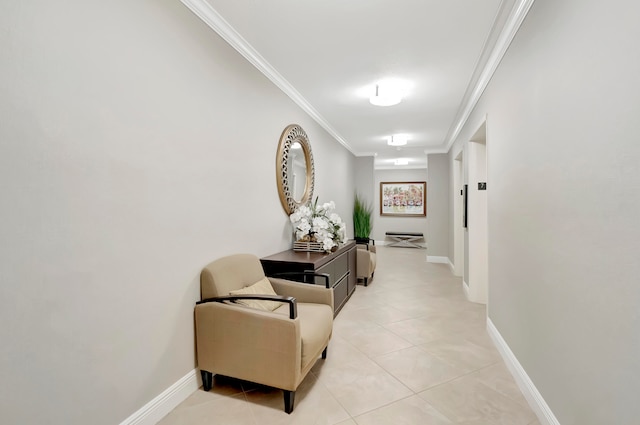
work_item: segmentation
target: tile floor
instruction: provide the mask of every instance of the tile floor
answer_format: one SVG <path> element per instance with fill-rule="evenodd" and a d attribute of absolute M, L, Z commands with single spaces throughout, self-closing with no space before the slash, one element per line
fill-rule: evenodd
<path fill-rule="evenodd" d="M 290 416 L 283 412 L 283 399 L 281 391 L 227 378 L 215 378 L 211 392 L 197 391 L 164 418 L 158 425 L 198 425 L 202 424 L 247 425 L 314 424 L 321 425 L 443 425 L 447 424 L 482 425 L 540 425 L 506 368 L 485 330 L 485 306 L 466 301 L 459 278 L 452 276 L 448 265 L 426 263 L 426 250 L 379 246 L 377 273 L 367 288 L 359 284 L 355 293 L 335 319 L 333 335 L 326 360 L 320 359 L 298 389 L 294 411 Z"/>

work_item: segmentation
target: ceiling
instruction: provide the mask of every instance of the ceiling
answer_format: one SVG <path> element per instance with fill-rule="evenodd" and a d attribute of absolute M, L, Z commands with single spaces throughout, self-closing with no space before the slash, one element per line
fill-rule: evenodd
<path fill-rule="evenodd" d="M 373 155 L 376 169 L 401 168 L 427 168 L 427 153 L 447 151 L 461 125 L 465 108 L 470 113 L 469 94 L 477 88 L 477 77 L 485 66 L 487 53 L 493 46 L 490 42 L 500 30 L 497 23 L 502 0 L 326 0 L 320 1 L 268 0 L 181 0 L 285 92 L 341 143 L 357 156 Z M 391 78 L 405 83 L 406 95 L 400 104 L 384 107 L 371 105 L 368 99 L 379 81 Z M 400 147 L 387 146 L 387 137 L 393 134 L 406 134 L 409 138 L 407 145 Z M 406 166 L 393 165 L 395 158 L 405 158 L 409 160 Z"/>

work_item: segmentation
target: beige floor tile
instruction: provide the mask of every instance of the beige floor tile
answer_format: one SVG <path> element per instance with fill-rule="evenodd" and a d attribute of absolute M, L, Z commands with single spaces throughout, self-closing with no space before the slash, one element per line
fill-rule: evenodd
<path fill-rule="evenodd" d="M 346 410 L 353 417 L 378 408 L 411 395 L 414 393 L 385 371 L 382 371 L 364 376 L 348 384 L 330 389 L 331 392 L 338 401 Z"/>
<path fill-rule="evenodd" d="M 418 345 L 440 339 L 447 335 L 447 333 L 431 325 L 427 319 L 423 318 L 415 318 L 384 325 L 384 328 L 390 331 L 415 345 Z"/>
<path fill-rule="evenodd" d="M 355 418 L 358 425 L 448 425 L 453 423 L 429 404 L 429 403 L 417 396 L 411 396 L 359 416 Z"/>
<path fill-rule="evenodd" d="M 349 341 L 353 346 L 366 355 L 370 357 L 388 353 L 412 346 L 413 344 L 380 326 L 376 325 L 375 327 L 370 327 L 355 333 L 350 336 Z"/>
<path fill-rule="evenodd" d="M 468 373 L 466 369 L 455 366 L 442 360 L 431 354 L 424 351 L 417 347 L 412 347 L 385 355 L 376 357 L 374 360 L 388 372 L 416 393 L 456 378 Z"/>
<path fill-rule="evenodd" d="M 341 422 L 338 424 L 335 425 L 357 425 L 357 423 L 352 419 L 348 419 L 348 420 Z"/>
<path fill-rule="evenodd" d="M 264 423 L 276 425 L 333 425 L 351 418 L 346 411 L 322 384 L 312 375 L 308 375 L 296 391 L 294 409 L 291 414 L 284 413 L 283 391 L 271 388 L 263 387 L 245 394 L 254 417 L 258 419 L 258 423 Z"/>
<path fill-rule="evenodd" d="M 444 338 L 419 345 L 419 348 L 448 363 L 464 369 L 468 372 L 482 368 L 503 361 L 496 349 L 489 349 L 474 343 L 457 335 Z"/>
<path fill-rule="evenodd" d="M 536 418 L 530 409 L 516 402 L 487 386 L 473 377 L 465 376 L 419 393 L 420 397 L 426 400 L 438 410 L 454 422 L 488 421 L 497 425 L 527 425 Z"/>
<path fill-rule="evenodd" d="M 379 328 L 381 326 L 364 317 L 358 316 L 355 314 L 343 315 L 341 311 L 338 316 L 334 319 L 333 330 L 333 335 L 336 335 L 350 341 L 353 336 L 365 332 Z"/>
<path fill-rule="evenodd" d="M 464 338 L 476 344 L 488 349 L 494 350 L 496 348 L 493 342 L 487 333 L 486 329 L 478 328 L 469 328 L 462 331 L 456 333 L 456 335 Z"/>
<path fill-rule="evenodd" d="M 347 364 L 359 362 L 371 361 L 367 356 L 357 349 L 345 339 L 334 334 L 329 343 L 327 353 L 327 358 L 318 360 L 311 370 L 314 372 L 326 366 L 335 366 L 339 367 Z"/>
<path fill-rule="evenodd" d="M 380 306 L 376 306 L 341 312 L 340 315 L 344 315 L 340 320 L 363 320 L 372 322 L 381 325 L 383 325 L 408 319 L 414 317 L 411 313 L 405 311 L 391 306 Z"/>
<path fill-rule="evenodd" d="M 222 397 L 207 403 L 199 403 L 195 405 L 176 409 L 170 413 L 157 424 L 159 425 L 209 425 L 215 422 L 216 423 L 228 425 L 256 425 L 260 423 L 256 421 L 251 411 L 248 407 L 244 394 L 240 394 L 234 396 L 226 397 Z"/>
<path fill-rule="evenodd" d="M 528 402 L 520 390 L 514 379 L 502 361 L 500 362 L 472 373 L 469 376 L 474 378 L 481 382 L 487 386 L 504 395 L 524 406 L 528 406 Z"/>
<path fill-rule="evenodd" d="M 328 363 L 318 362 L 315 366 L 312 372 L 329 390 L 333 392 L 353 384 L 358 381 L 370 375 L 382 373 L 385 370 L 372 360 L 368 358 L 347 362 L 340 362 Z"/>
<path fill-rule="evenodd" d="M 241 381 L 219 376 L 214 376 L 213 386 L 210 391 L 206 392 L 204 390 L 200 389 L 192 394 L 184 401 L 175 408 L 180 409 L 192 407 L 203 404 L 225 397 L 244 394 Z"/>

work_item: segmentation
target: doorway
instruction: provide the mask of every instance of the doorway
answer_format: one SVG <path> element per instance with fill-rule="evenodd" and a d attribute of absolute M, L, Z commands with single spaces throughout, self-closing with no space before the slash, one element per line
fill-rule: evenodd
<path fill-rule="evenodd" d="M 464 273 L 464 227 L 463 223 L 464 215 L 463 206 L 464 168 L 464 160 L 463 158 L 464 150 L 461 150 L 455 157 L 453 163 L 453 178 L 454 182 L 453 186 L 454 212 L 454 250 L 453 275 L 462 277 Z"/>
<path fill-rule="evenodd" d="M 467 143 L 466 150 L 465 165 L 467 169 L 468 199 L 468 211 L 466 235 L 465 239 L 467 243 L 465 250 L 467 256 L 466 260 L 465 280 L 468 286 L 468 297 L 470 301 L 486 304 L 488 297 L 488 224 L 487 217 L 488 213 L 487 198 L 488 183 L 487 178 L 487 142 L 486 119 Z"/>

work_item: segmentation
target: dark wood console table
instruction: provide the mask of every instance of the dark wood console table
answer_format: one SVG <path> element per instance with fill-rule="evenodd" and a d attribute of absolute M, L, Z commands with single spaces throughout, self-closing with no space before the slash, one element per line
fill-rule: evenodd
<path fill-rule="evenodd" d="M 262 258 L 261 262 L 266 275 L 272 276 L 279 273 L 312 271 L 316 273 L 328 274 L 330 285 L 334 291 L 334 317 L 338 313 L 355 290 L 356 286 L 356 243 L 352 240 L 340 246 L 336 252 L 328 253 L 306 252 L 300 252 L 289 250 L 278 253 Z M 325 285 L 326 279 L 316 278 L 314 282 L 307 282 L 321 285 Z M 290 280 L 305 281 L 301 278 L 291 278 Z"/>

